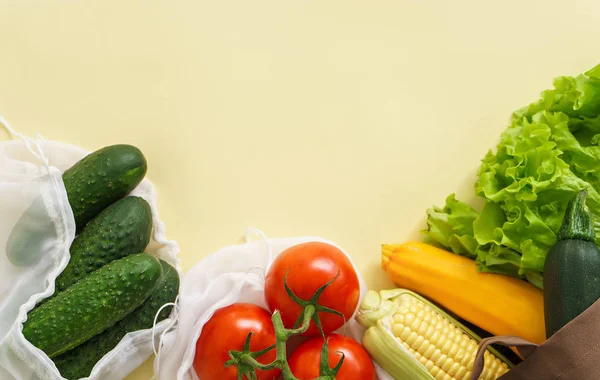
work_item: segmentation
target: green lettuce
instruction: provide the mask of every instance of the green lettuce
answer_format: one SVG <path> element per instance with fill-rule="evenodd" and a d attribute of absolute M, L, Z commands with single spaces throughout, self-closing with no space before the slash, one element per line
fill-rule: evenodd
<path fill-rule="evenodd" d="M 434 245 L 451 248 L 453 252 L 475 259 L 477 255 L 476 252 L 478 244 L 474 236 L 473 225 L 479 214 L 470 206 L 465 203 L 456 200 L 453 193 L 446 200 L 446 206 L 441 209 L 437 207 L 427 210 L 429 228 L 426 235 L 426 241 Z"/>
<path fill-rule="evenodd" d="M 542 92 L 538 101 L 514 112 L 508 127 L 502 134 L 495 153 L 490 150 L 482 160 L 477 175 L 474 194 L 485 199 L 485 206 L 479 211 L 450 195 L 444 208 L 434 207 L 428 210 L 426 241 L 476 260 L 479 271 L 499 273 L 526 278 L 538 286 L 548 250 L 554 245 L 568 203 L 580 189 L 588 189 L 587 207 L 595 217 L 596 236 L 600 238 L 600 64 L 584 74 L 574 77 L 567 76 L 554 79 L 554 89 Z"/>

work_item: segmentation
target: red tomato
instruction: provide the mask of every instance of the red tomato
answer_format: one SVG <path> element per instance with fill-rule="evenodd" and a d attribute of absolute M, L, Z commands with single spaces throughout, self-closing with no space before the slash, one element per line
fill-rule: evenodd
<path fill-rule="evenodd" d="M 336 380 L 376 380 L 376 375 L 374 365 L 369 355 L 363 347 L 353 339 L 336 334 L 328 334 L 329 342 L 329 350 L 328 358 L 330 368 L 334 368 L 338 363 L 341 358 L 340 351 L 345 355 L 343 364 L 336 376 Z M 300 380 L 313 380 L 319 377 L 320 363 L 321 353 L 324 342 L 323 337 L 313 337 L 300 344 L 293 352 L 288 361 L 292 373 Z"/>
<path fill-rule="evenodd" d="M 272 264 L 267 273 L 265 287 L 265 296 L 269 307 L 271 311 L 279 310 L 283 321 L 286 328 L 292 328 L 302 312 L 302 308 L 288 296 L 285 290 L 284 283 L 285 274 L 289 271 L 287 282 L 289 287 L 295 295 L 304 300 L 309 300 L 321 286 L 333 279 L 339 272 L 339 276 L 322 294 L 319 300 L 319 304 L 337 311 L 343 314 L 346 321 L 351 318 L 358 304 L 360 293 L 358 277 L 348 257 L 340 250 L 332 245 L 320 242 L 309 242 L 290 247 L 280 254 Z M 345 320 L 336 314 L 318 312 L 325 333 L 332 332 L 343 326 Z M 315 324 L 312 321 L 304 336 L 314 336 L 320 334 Z"/>
<path fill-rule="evenodd" d="M 217 310 L 209 321 L 203 327 L 201 335 L 196 344 L 196 349 L 194 361 L 194 368 L 200 380 L 237 380 L 237 367 L 233 366 L 226 368 L 224 363 L 230 359 L 228 354 L 230 350 L 241 351 L 249 332 L 253 332 L 250 345 L 250 350 L 255 352 L 268 347 L 276 342 L 275 334 L 271 319 L 271 314 L 266 310 L 256 305 L 251 304 L 237 303 Z M 276 369 L 268 371 L 257 371 L 258 380 L 270 380 L 278 378 L 280 371 Z M 274 349 L 256 359 L 261 363 L 268 364 L 276 358 L 276 351 Z"/>

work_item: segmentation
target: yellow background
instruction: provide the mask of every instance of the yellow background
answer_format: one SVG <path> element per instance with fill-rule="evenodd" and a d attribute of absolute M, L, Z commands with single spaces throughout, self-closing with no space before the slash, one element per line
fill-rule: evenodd
<path fill-rule="evenodd" d="M 380 243 L 406 241 L 424 227 L 425 210 L 456 190 L 460 198 L 471 200 L 475 169 L 486 151 L 495 145 L 511 111 L 535 99 L 556 75 L 577 74 L 600 62 L 600 4 L 596 1 L 457 0 L 321 1 L 282 0 L 264 1 L 157 1 L 0 0 L 0 112 L 17 129 L 26 134 L 40 133 L 46 138 L 74 143 L 91 150 L 116 142 L 139 145 L 149 160 L 149 177 L 159 189 L 161 214 L 168 227 L 168 236 L 181 244 L 183 270 L 223 246 L 238 242 L 246 225 L 258 227 L 271 237 L 318 235 L 335 241 L 350 252 L 371 287 L 390 286 L 379 269 Z M 148 379 L 152 373 L 149 362 L 129 379 Z"/>

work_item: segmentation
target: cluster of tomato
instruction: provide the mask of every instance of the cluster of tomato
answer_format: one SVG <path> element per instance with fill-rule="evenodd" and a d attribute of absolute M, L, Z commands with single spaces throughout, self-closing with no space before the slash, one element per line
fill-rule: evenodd
<path fill-rule="evenodd" d="M 353 315 L 360 297 L 360 287 L 358 277 L 351 262 L 343 252 L 331 245 L 319 242 L 310 242 L 291 247 L 279 255 L 267 272 L 264 292 L 269 310 L 279 311 L 285 328 L 292 329 L 303 312 L 303 308 L 289 296 L 285 288 L 285 283 L 293 293 L 302 300 L 308 300 L 326 283 L 337 277 L 323 292 L 319 298 L 319 305 L 335 310 L 344 316 L 326 312 L 317 312 L 329 347 L 328 354 L 329 365 L 333 368 L 344 354 L 344 361 L 335 379 L 343 380 L 375 380 L 375 370 L 370 356 L 358 342 L 346 336 L 332 333 L 344 325 Z M 237 303 L 216 311 L 212 317 L 205 325 L 197 342 L 194 369 L 201 380 L 238 380 L 238 369 L 234 366 L 225 367 L 225 362 L 231 359 L 228 353 L 232 350 L 241 350 L 249 333 L 253 333 L 250 343 L 250 350 L 257 352 L 276 344 L 276 334 L 269 311 L 255 304 Z M 288 357 L 288 363 L 294 376 L 301 380 L 313 380 L 319 377 L 322 347 L 326 342 L 315 324 L 312 320 L 309 329 L 299 337 L 301 341 Z M 255 371 L 259 380 L 277 379 L 281 373 L 279 369 Z M 256 358 L 260 363 L 267 364 L 276 359 L 275 349 Z"/>

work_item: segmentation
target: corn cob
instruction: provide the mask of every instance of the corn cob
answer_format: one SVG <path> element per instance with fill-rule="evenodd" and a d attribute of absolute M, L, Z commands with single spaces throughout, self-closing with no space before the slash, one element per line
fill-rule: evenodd
<path fill-rule="evenodd" d="M 466 380 L 470 378 L 480 338 L 453 318 L 416 293 L 403 289 L 392 289 L 379 292 L 369 291 L 360 307 L 357 317 L 358 322 L 367 328 L 363 341 L 364 346 L 378 364 L 397 380 L 409 379 L 424 380 Z M 484 380 L 495 380 L 507 372 L 511 366 L 510 362 L 494 350 L 489 350 L 484 354 L 485 368 L 479 379 Z"/>

